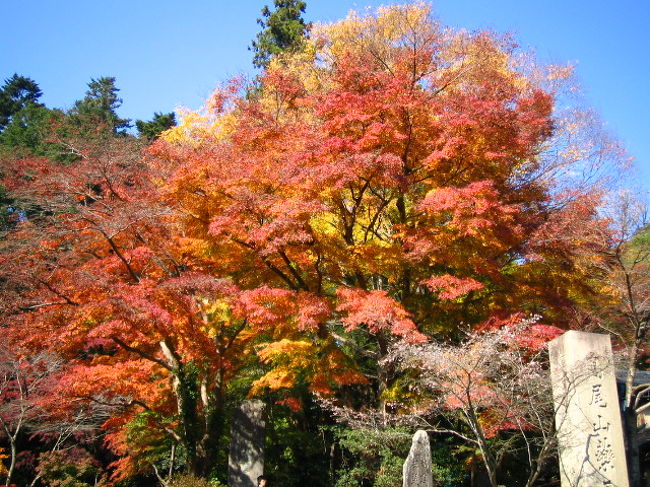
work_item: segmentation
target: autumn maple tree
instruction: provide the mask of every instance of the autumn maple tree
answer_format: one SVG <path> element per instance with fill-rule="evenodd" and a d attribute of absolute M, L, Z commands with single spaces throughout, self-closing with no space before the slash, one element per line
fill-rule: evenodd
<path fill-rule="evenodd" d="M 128 436 L 129 424 L 147 417 L 149 441 L 160 441 L 161 436 L 183 448 L 190 468 L 197 474 L 213 467 L 215 437 L 219 438 L 223 393 L 230 371 L 246 360 L 248 351 L 241 348 L 253 335 L 242 333 L 248 321 L 233 307 L 242 305 L 237 288 L 188 268 L 181 254 L 169 243 L 168 208 L 156 202 L 152 175 L 141 159 L 139 140 L 116 136 L 100 127 L 93 138 L 75 138 L 73 130 L 62 143 L 78 158 L 71 162 L 58 162 L 42 158 L 7 161 L 4 183 L 10 189 L 23 221 L 15 221 L 9 237 L 3 241 L 4 314 L 11 321 L 10 338 L 27 354 L 47 350 L 66 361 L 57 381 L 51 383 L 47 407 L 64 420 L 78 410 L 99 407 L 111 411 L 105 425 L 109 447 L 123 457 L 115 465 L 114 478 L 153 468 L 141 458 L 138 447 L 147 450 L 150 443 L 141 439 L 132 444 Z"/>
<path fill-rule="evenodd" d="M 286 388 L 296 384 L 297 370 L 308 371 L 307 362 L 321 361 L 318 375 L 301 374 L 315 392 L 327 392 L 335 385 L 375 383 L 378 400 L 393 378 L 391 371 L 376 365 L 396 340 L 415 342 L 452 335 L 459 323 L 497 323 L 515 312 L 536 312 L 560 325 L 567 323 L 563 313 L 584 292 L 584 263 L 571 257 L 587 227 L 601 225 L 593 204 L 598 196 L 579 181 L 567 179 L 571 169 L 592 167 L 593 159 L 617 158 L 614 146 L 593 139 L 587 152 L 567 140 L 586 140 L 577 115 L 571 127 L 556 119 L 556 93 L 567 70 L 555 67 L 535 69 L 508 39 L 485 32 L 471 34 L 445 29 L 432 20 L 425 5 L 381 8 L 376 16 L 353 16 L 334 25 L 315 27 L 306 47 L 299 53 L 285 53 L 265 71 L 259 96 L 241 97 L 236 82 L 216 92 L 203 113 L 191 113 L 149 150 L 170 174 L 161 188 L 168 203 L 178 211 L 184 232 L 179 244 L 197 260 L 211 261 L 211 275 L 231 278 L 239 287 L 265 293 L 264 308 L 274 311 L 304 300 L 303 310 L 318 311 L 313 320 L 275 327 L 266 346 L 257 353 L 273 369 L 255 384 L 254 390 Z M 553 233 L 579 211 L 583 222 L 570 239 Z M 338 365 L 325 375 L 335 359 L 341 365 L 344 357 L 351 361 L 343 375 Z"/>

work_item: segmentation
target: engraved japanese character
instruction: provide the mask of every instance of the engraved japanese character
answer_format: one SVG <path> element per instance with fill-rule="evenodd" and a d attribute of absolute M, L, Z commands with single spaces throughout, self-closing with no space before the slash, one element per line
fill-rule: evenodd
<path fill-rule="evenodd" d="M 598 469 L 602 473 L 606 473 L 614 468 L 614 455 L 613 450 L 608 438 L 604 437 L 605 438 L 597 438 L 594 455 Z"/>
<path fill-rule="evenodd" d="M 599 406 L 600 407 L 607 407 L 607 403 L 604 398 L 602 394 L 602 384 L 600 383 L 592 385 L 592 395 L 590 404 Z"/>
<path fill-rule="evenodd" d="M 597 417 L 597 421 L 593 423 L 593 431 L 599 434 L 600 431 L 607 432 L 609 431 L 610 423 L 609 421 L 603 421 L 602 417 L 603 416 L 599 415 Z"/>

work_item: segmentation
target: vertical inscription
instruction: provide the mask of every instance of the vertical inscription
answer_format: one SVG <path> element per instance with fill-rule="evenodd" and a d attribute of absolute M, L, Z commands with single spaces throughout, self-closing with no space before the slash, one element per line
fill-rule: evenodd
<path fill-rule="evenodd" d="M 598 487 L 605 486 L 628 487 L 627 468 L 618 398 L 615 382 L 610 340 L 608 336 L 574 331 L 570 331 L 549 343 L 554 400 L 556 408 L 556 424 L 558 439 L 562 487 Z"/>
<path fill-rule="evenodd" d="M 610 477 L 615 469 L 614 456 L 610 434 L 611 423 L 607 420 L 598 412 L 598 408 L 602 409 L 607 408 L 608 404 L 603 394 L 603 371 L 596 370 L 594 378 L 595 382 L 591 384 L 591 400 L 589 404 L 596 409 L 596 420 L 592 422 L 593 426 L 590 440 L 587 447 L 592 446 L 592 451 L 588 451 L 589 456 L 593 458 L 595 470 L 604 476 L 603 483 L 606 485 L 611 485 Z"/>

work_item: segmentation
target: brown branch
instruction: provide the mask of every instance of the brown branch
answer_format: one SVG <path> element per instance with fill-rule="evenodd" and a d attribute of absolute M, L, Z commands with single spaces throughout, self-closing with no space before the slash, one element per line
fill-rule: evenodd
<path fill-rule="evenodd" d="M 258 255 L 264 264 L 271 270 L 278 275 L 281 279 L 285 281 L 289 287 L 293 290 L 297 290 L 298 286 L 283 272 L 266 258 Z M 230 239 L 236 243 L 256 253 L 256 248 L 252 245 L 240 240 L 235 237 L 231 235 Z"/>
<path fill-rule="evenodd" d="M 300 275 L 298 271 L 294 267 L 293 262 L 289 259 L 283 249 L 277 252 L 281 257 L 292 274 L 298 283 L 304 290 L 309 291 L 308 285 L 306 283 Z"/>
<path fill-rule="evenodd" d="M 43 285 L 51 292 L 57 296 L 63 299 L 66 303 L 71 305 L 78 306 L 79 303 L 75 302 L 57 290 L 48 282 L 42 279 L 37 279 L 37 281 L 41 283 Z"/>
<path fill-rule="evenodd" d="M 170 371 L 173 371 L 173 368 L 168 364 L 152 355 L 148 353 L 138 349 L 130 346 L 120 339 L 116 337 L 111 337 L 112 340 L 121 347 L 126 350 L 136 354 L 144 358 L 157 364 Z"/>
<path fill-rule="evenodd" d="M 21 307 L 20 310 L 23 311 L 29 311 L 38 309 L 44 307 L 59 305 L 67 305 L 65 304 L 73 305 L 77 305 L 77 303 L 71 303 L 68 301 L 62 301 L 58 302 L 51 302 L 38 304 L 27 306 Z"/>

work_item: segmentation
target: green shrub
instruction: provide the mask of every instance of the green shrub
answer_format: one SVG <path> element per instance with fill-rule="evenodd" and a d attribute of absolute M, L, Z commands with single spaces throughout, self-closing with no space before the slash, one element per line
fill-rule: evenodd
<path fill-rule="evenodd" d="M 73 448 L 63 451 L 44 452 L 40 455 L 37 470 L 44 482 L 51 487 L 91 487 L 104 484 L 99 467 L 94 459 L 86 450 L 79 448 Z"/>
<path fill-rule="evenodd" d="M 196 477 L 190 474 L 179 474 L 175 475 L 169 483 L 169 487 L 227 487 L 216 479 L 211 479 L 209 480 L 204 478 Z"/>
<path fill-rule="evenodd" d="M 342 455 L 342 466 L 337 472 L 336 487 L 402 487 L 402 466 L 410 448 L 411 440 L 411 434 L 405 430 L 397 429 L 389 429 L 381 431 L 367 429 L 359 430 L 346 429 L 339 431 L 337 435 Z"/>

